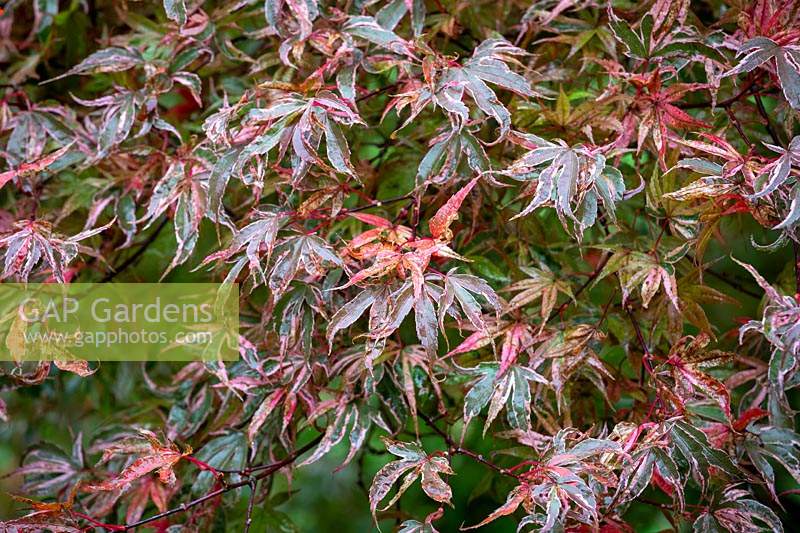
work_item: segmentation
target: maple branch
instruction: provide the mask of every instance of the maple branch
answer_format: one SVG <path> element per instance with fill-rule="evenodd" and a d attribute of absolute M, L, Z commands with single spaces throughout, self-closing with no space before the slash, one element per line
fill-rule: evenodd
<path fill-rule="evenodd" d="M 642 371 L 640 375 L 640 385 L 644 380 L 644 376 L 645 370 L 648 374 L 652 374 L 652 369 L 649 360 L 652 355 L 648 347 L 640 326 L 633 313 L 629 305 L 625 305 L 624 307 L 627 314 L 634 329 L 637 340 L 643 352 L 642 361 Z"/>
<path fill-rule="evenodd" d="M 754 96 L 757 106 L 759 113 L 765 121 L 765 125 L 766 129 L 774 143 L 775 144 L 780 146 L 781 142 L 776 132 L 773 128 L 771 121 L 763 103 L 760 93 L 755 93 Z"/>
<path fill-rule="evenodd" d="M 101 281 L 101 283 L 109 282 L 129 267 L 133 265 L 157 238 L 169 220 L 168 216 L 164 218 L 156 228 L 148 237 L 145 241 L 140 244 L 139 248 L 118 267 L 104 276 Z"/>
<path fill-rule="evenodd" d="M 651 353 L 647 345 L 645 340 L 640 326 L 634 316 L 629 306 L 625 306 L 625 309 L 633 326 L 637 340 L 645 356 L 649 357 Z"/>
<path fill-rule="evenodd" d="M 386 200 L 376 200 L 366 205 L 348 209 L 344 209 L 342 213 L 346 214 L 363 211 L 371 208 L 380 207 L 388 205 L 412 198 L 414 193 L 409 193 L 404 195 L 400 196 L 393 197 Z"/>
<path fill-rule="evenodd" d="M 749 146 L 753 145 L 750 140 L 744 131 L 740 121 L 733 111 L 731 107 L 724 107 L 735 128 L 740 136 L 745 142 Z"/>
<path fill-rule="evenodd" d="M 762 295 L 744 286 L 739 282 L 709 268 L 702 272 L 709 274 L 716 279 L 727 284 L 742 293 L 760 300 Z"/>
<path fill-rule="evenodd" d="M 797 241 L 793 240 L 792 241 L 795 265 L 794 263 L 795 273 L 796 292 L 795 297 L 796 301 L 800 302 L 800 245 Z"/>
<path fill-rule="evenodd" d="M 432 429 L 443 438 L 449 449 L 449 453 L 459 455 L 463 455 L 471 458 L 477 462 L 481 463 L 501 474 L 518 479 L 519 477 L 508 469 L 499 466 L 483 457 L 483 455 L 458 445 L 447 432 L 436 426 L 433 420 L 422 412 L 418 412 L 418 416 Z"/>
<path fill-rule="evenodd" d="M 102 522 L 86 514 L 75 511 L 70 511 L 71 514 L 77 517 L 85 520 L 94 526 L 98 527 L 112 531 L 125 531 L 124 526 L 109 524 Z"/>
<path fill-rule="evenodd" d="M 297 450 L 284 459 L 271 464 L 248 468 L 238 471 L 232 471 L 216 470 L 221 473 L 235 473 L 246 477 L 246 479 L 231 484 L 223 483 L 223 486 L 187 503 L 182 503 L 177 507 L 124 526 L 118 526 L 120 531 L 129 531 L 147 524 L 188 510 L 207 501 L 211 500 L 232 490 L 256 483 L 295 461 L 300 456 L 315 446 L 321 441 L 323 436 L 319 435 L 310 442 Z M 258 469 L 262 471 L 254 477 L 250 474 Z"/>
<path fill-rule="evenodd" d="M 379 89 L 374 90 L 366 94 L 359 97 L 354 100 L 358 103 L 378 95 L 397 87 L 399 83 L 394 83 L 383 87 Z"/>
<path fill-rule="evenodd" d="M 245 522 L 245 526 L 244 533 L 249 533 L 252 522 L 252 516 L 254 505 L 258 480 L 256 480 L 251 478 L 249 484 L 251 493 L 250 491 Z"/>
<path fill-rule="evenodd" d="M 577 300 L 578 296 L 591 285 L 594 281 L 602 272 L 609 260 L 611 256 L 610 254 L 606 253 L 601 258 L 594 270 L 579 288 L 575 292 L 572 299 L 568 299 L 566 302 L 562 303 L 556 311 L 549 316 L 545 323 L 546 325 L 554 318 L 561 315 L 568 307 L 572 302 Z"/>
<path fill-rule="evenodd" d="M 758 79 L 757 77 L 752 77 L 745 84 L 740 92 L 735 95 L 717 103 L 715 107 L 720 107 L 725 108 L 729 107 L 744 97 L 747 96 L 756 83 Z M 714 105 L 712 101 L 708 101 L 693 103 L 679 103 L 677 107 L 684 109 L 697 109 L 711 107 Z"/>

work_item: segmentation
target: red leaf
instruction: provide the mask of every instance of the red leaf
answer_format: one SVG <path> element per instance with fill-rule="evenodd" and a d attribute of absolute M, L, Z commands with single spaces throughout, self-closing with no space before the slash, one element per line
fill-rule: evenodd
<path fill-rule="evenodd" d="M 375 215 L 356 212 L 358 213 L 351 213 L 348 215 L 360 221 L 373 226 L 384 228 L 390 228 L 394 226 L 390 221 L 382 217 Z"/>
<path fill-rule="evenodd" d="M 143 456 L 137 459 L 122 471 L 119 476 L 110 479 L 98 484 L 88 486 L 85 488 L 91 492 L 98 491 L 110 491 L 127 488 L 134 481 L 156 470 L 159 470 L 159 477 L 162 481 L 167 482 L 172 478 L 169 475 L 172 466 L 179 461 L 182 455 L 178 452 L 173 451 Z"/>
<path fill-rule="evenodd" d="M 769 413 L 765 410 L 758 408 L 750 408 L 743 412 L 736 421 L 732 424 L 733 429 L 738 432 L 743 431 L 747 426 L 751 422 L 767 416 Z"/>
<path fill-rule="evenodd" d="M 452 239 L 452 234 L 449 228 L 458 215 L 458 211 L 466 197 L 475 185 L 479 178 L 476 177 L 449 199 L 436 213 L 429 221 L 429 226 L 431 234 L 434 238 L 448 241 Z"/>

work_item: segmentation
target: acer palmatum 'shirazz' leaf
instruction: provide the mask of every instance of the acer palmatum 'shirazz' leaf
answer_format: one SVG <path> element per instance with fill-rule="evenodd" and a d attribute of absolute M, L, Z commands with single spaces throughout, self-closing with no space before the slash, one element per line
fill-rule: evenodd
<path fill-rule="evenodd" d="M 67 237 L 54 233 L 50 224 L 44 221 L 29 220 L 17 222 L 11 232 L 0 236 L 0 249 L 4 249 L 4 268 L 0 279 L 14 278 L 26 282 L 36 266 L 41 263 L 48 268 L 51 276 L 57 281 L 64 283 L 68 277 L 67 266 L 81 253 L 95 254 L 91 249 L 78 243 L 104 231 L 113 225 L 113 220 L 104 226 L 84 231 L 71 237 Z"/>
<path fill-rule="evenodd" d="M 793 44 L 780 45 L 768 37 L 760 36 L 744 42 L 737 51 L 737 57 L 741 56 L 737 65 L 726 73 L 725 76 L 732 76 L 752 71 L 761 66 L 767 66 L 776 71 L 784 95 L 789 104 L 796 109 L 800 109 L 800 46 Z"/>
<path fill-rule="evenodd" d="M 763 307 L 762 320 L 751 320 L 740 328 L 740 343 L 746 334 L 752 331 L 762 334 L 772 346 L 774 350 L 784 352 L 795 357 L 800 357 L 800 304 L 795 297 L 783 295 L 766 281 L 752 266 L 734 259 L 740 265 L 752 275 L 761 288 L 766 292 L 767 304 Z"/>
<path fill-rule="evenodd" d="M 475 276 L 456 274 L 452 271 L 446 275 L 426 272 L 432 258 L 461 259 L 448 245 L 453 238 L 451 227 L 464 201 L 477 183 L 476 177 L 449 198 L 428 221 L 431 237 L 412 238 L 412 233 L 402 227 L 396 227 L 383 218 L 358 216 L 364 221 L 377 227 L 377 231 L 369 230 L 360 234 L 348 247 L 350 254 L 359 259 L 372 259 L 373 263 L 357 272 L 340 289 L 381 279 L 388 280 L 392 289 L 373 287 L 367 287 L 334 314 L 328 327 L 329 344 L 337 332 L 352 325 L 369 307 L 370 311 L 369 338 L 380 343 L 395 331 L 413 308 L 418 339 L 431 356 L 435 355 L 438 348 L 438 330 L 443 329 L 444 313 L 455 312 L 455 302 L 471 323 L 479 327 L 485 327 L 480 304 L 473 295 L 479 295 L 498 312 L 500 307 L 500 300 L 489 285 Z M 374 353 L 366 358 L 369 368 L 375 351 L 370 349 Z"/>
<path fill-rule="evenodd" d="M 614 477 L 607 477 L 611 471 L 599 460 L 603 455 L 623 453 L 620 445 L 614 441 L 598 439 L 586 439 L 572 444 L 572 430 L 563 430 L 554 436 L 538 461 L 529 461 L 532 465 L 523 463 L 518 466 L 528 466 L 528 470 L 519 470 L 518 478 L 521 483 L 509 493 L 504 504 L 481 522 L 466 529 L 474 529 L 484 526 L 500 517 L 512 514 L 522 505 L 528 515 L 520 522 L 521 526 L 535 526 L 545 531 L 553 531 L 567 516 L 589 526 L 597 523 L 597 501 L 602 493 L 611 488 L 609 484 Z"/>
<path fill-rule="evenodd" d="M 754 495 L 746 490 L 733 485 L 726 488 L 721 499 L 713 504 L 711 508 L 701 513 L 693 523 L 693 531 L 697 532 L 720 531 L 732 531 L 740 528 L 742 524 L 751 524 L 754 529 L 771 531 L 779 533 L 783 532 L 783 525 L 777 514 L 768 507 L 755 499 Z"/>
<path fill-rule="evenodd" d="M 464 416 L 465 424 L 469 423 L 475 416 L 479 415 L 485 406 L 489 405 L 483 432 L 485 434 L 492 422 L 505 406 L 508 423 L 512 428 L 526 430 L 530 428 L 531 399 L 530 382 L 535 382 L 548 385 L 549 381 L 532 369 L 521 365 L 510 365 L 500 374 L 501 364 L 492 362 L 479 363 L 476 367 L 459 370 L 464 374 L 477 377 L 465 397 L 464 406 Z"/>
<path fill-rule="evenodd" d="M 530 151 L 499 173 L 528 184 L 524 191 L 534 196 L 527 206 L 511 220 L 523 217 L 544 206 L 553 206 L 564 228 L 580 239 L 586 229 L 594 225 L 597 219 L 599 201 L 612 222 L 615 218 L 617 202 L 622 201 L 625 191 L 625 185 L 620 171 L 608 165 L 603 154 L 583 146 L 570 147 L 562 141 L 552 142 L 531 134 L 515 132 L 510 139 Z"/>
<path fill-rule="evenodd" d="M 375 476 L 370 487 L 369 494 L 370 507 L 374 517 L 381 501 L 388 495 L 395 483 L 403 479 L 395 495 L 385 507 L 389 508 L 408 489 L 413 482 L 420 478 L 422 488 L 426 495 L 436 502 L 450 504 L 453 492 L 441 476 L 454 474 L 446 454 L 428 454 L 417 444 L 383 439 L 388 451 L 401 459 L 392 461 L 380 469 Z"/>
<path fill-rule="evenodd" d="M 464 101 L 464 96 L 469 96 L 478 108 L 485 114 L 493 118 L 500 127 L 500 137 L 494 142 L 499 142 L 509 133 L 511 125 L 511 116 L 509 111 L 500 101 L 495 93 L 486 83 L 492 84 L 522 96 L 529 97 L 535 94 L 528 80 L 511 70 L 507 64 L 515 62 L 515 57 L 525 55 L 524 51 L 501 39 L 490 39 L 483 42 L 476 48 L 471 57 L 461 65 L 457 64 L 446 58 L 434 57 L 429 60 L 426 76 L 429 82 L 411 84 L 390 103 L 387 109 L 395 108 L 399 113 L 405 106 L 411 106 L 412 112 L 401 128 L 408 124 L 429 104 L 442 108 L 448 116 L 453 130 L 461 130 L 470 120 L 469 109 Z"/>
<path fill-rule="evenodd" d="M 769 149 L 780 154 L 778 158 L 768 164 L 762 169 L 762 173 L 754 184 L 755 193 L 747 198 L 754 199 L 769 197 L 778 205 L 783 204 L 785 215 L 782 221 L 772 228 L 784 230 L 789 235 L 797 239 L 796 233 L 797 227 L 800 222 L 800 186 L 796 177 L 791 176 L 792 168 L 800 168 L 800 136 L 796 136 L 791 140 L 787 149 L 772 145 L 766 145 Z"/>
<path fill-rule="evenodd" d="M 123 490 L 136 480 L 155 471 L 160 481 L 165 484 L 170 485 L 174 484 L 176 479 L 173 467 L 184 457 L 192 453 L 191 449 L 181 452 L 174 443 L 168 442 L 164 444 L 159 441 L 155 434 L 147 430 L 140 430 L 141 437 L 146 444 L 137 455 L 119 474 L 100 482 L 86 485 L 85 490 L 92 491 L 114 491 Z"/>
<path fill-rule="evenodd" d="M 730 419 L 731 415 L 730 395 L 728 390 L 722 382 L 703 371 L 703 368 L 721 365 L 734 359 L 735 354 L 718 350 L 705 350 L 710 341 L 708 334 L 702 333 L 695 337 L 685 337 L 679 340 L 672 348 L 668 356 L 667 363 L 671 368 L 672 375 L 676 386 L 676 394 L 680 397 L 691 397 L 695 390 L 708 397 L 718 404 L 726 418 Z"/>

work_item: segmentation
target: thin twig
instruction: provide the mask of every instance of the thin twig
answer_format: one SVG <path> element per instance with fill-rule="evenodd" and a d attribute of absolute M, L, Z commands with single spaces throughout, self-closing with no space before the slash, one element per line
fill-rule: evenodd
<path fill-rule="evenodd" d="M 741 137 L 745 142 L 749 146 L 753 145 L 750 140 L 746 134 L 739 120 L 736 116 L 731 107 L 724 107 L 735 128 Z"/>
<path fill-rule="evenodd" d="M 765 126 L 769 134 L 773 141 L 777 145 L 781 145 L 781 142 L 775 130 L 773 129 L 771 121 L 763 103 L 760 93 L 755 93 L 754 96 L 757 106 L 759 112 L 765 122 Z"/>
<path fill-rule="evenodd" d="M 545 323 L 549 323 L 554 318 L 561 315 L 573 301 L 577 301 L 578 296 L 591 285 L 594 281 L 602 272 L 610 258 L 610 254 L 605 254 L 598 263 L 596 267 L 585 282 L 577 289 L 573 295 L 573 298 L 566 301 L 553 313 L 549 316 Z"/>
<path fill-rule="evenodd" d="M 249 533 L 252 522 L 252 516 L 257 488 L 258 480 L 251 478 L 249 484 L 251 492 L 249 497 L 246 517 L 245 522 L 245 526 L 244 533 Z"/>
<path fill-rule="evenodd" d="M 286 458 L 271 464 L 254 467 L 249 467 L 241 471 L 231 471 L 217 470 L 222 473 L 234 473 L 247 476 L 247 479 L 238 482 L 227 484 L 196 499 L 169 510 L 121 527 L 120 531 L 129 531 L 147 524 L 185 511 L 230 491 L 247 485 L 270 476 L 279 470 L 295 461 L 298 457 L 318 444 L 322 439 L 322 434 L 310 442 L 297 450 Z M 259 474 L 253 477 L 250 473 L 260 470 Z"/>
<path fill-rule="evenodd" d="M 355 99 L 357 103 L 358 103 L 390 90 L 396 88 L 398 84 L 394 83 L 389 85 L 388 85 L 370 92 Z"/>
<path fill-rule="evenodd" d="M 423 413 L 419 411 L 418 416 L 432 429 L 445 440 L 451 454 L 463 455 L 471 458 L 477 462 L 481 463 L 501 474 L 518 479 L 520 478 L 511 471 L 496 464 L 486 459 L 480 454 L 458 445 L 447 432 L 436 426 L 433 420 Z"/>
<path fill-rule="evenodd" d="M 109 282 L 129 267 L 133 265 L 156 239 L 169 220 L 169 218 L 165 217 L 153 232 L 149 235 L 147 239 L 140 244 L 139 248 L 118 267 L 104 276 L 101 281 L 103 283 Z"/>
<path fill-rule="evenodd" d="M 391 198 L 384 200 L 376 200 L 366 205 L 361 206 L 353 208 L 345 209 L 343 211 L 344 214 L 358 212 L 373 208 L 381 207 L 395 203 L 412 198 L 413 194 L 409 193 L 404 195 Z"/>
<path fill-rule="evenodd" d="M 758 78 L 757 77 L 753 77 L 745 84 L 740 92 L 729 98 L 716 103 L 716 107 L 726 108 L 732 105 L 744 97 L 747 96 L 755 84 Z M 696 109 L 712 107 L 713 103 L 712 101 L 703 101 L 705 102 L 691 103 L 682 103 L 677 106 L 683 109 Z"/>
<path fill-rule="evenodd" d="M 639 377 L 640 385 L 644 384 L 644 373 L 652 374 L 652 369 L 650 366 L 650 361 L 651 353 L 648 347 L 640 326 L 633 313 L 629 305 L 625 305 L 624 307 L 627 314 L 634 329 L 637 340 L 643 353 L 642 358 L 642 370 Z"/>
<path fill-rule="evenodd" d="M 734 280 L 729 277 L 719 273 L 711 269 L 703 270 L 704 273 L 709 274 L 713 277 L 729 285 L 740 292 L 747 295 L 760 300 L 762 297 L 762 295 L 744 286 L 740 283 Z"/>

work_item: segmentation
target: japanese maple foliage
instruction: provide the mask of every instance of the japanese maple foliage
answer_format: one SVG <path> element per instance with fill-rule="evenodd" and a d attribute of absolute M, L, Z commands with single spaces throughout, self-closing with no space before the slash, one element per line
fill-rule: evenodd
<path fill-rule="evenodd" d="M 278 510 L 310 464 L 356 470 L 363 512 L 381 529 L 414 533 L 476 529 L 556 531 L 631 531 L 646 527 L 704 531 L 783 531 L 800 491 L 800 441 L 795 416 L 800 357 L 800 4 L 797 0 L 714 0 L 457 2 L 453 0 L 217 0 L 138 2 L 12 0 L 0 9 L 0 279 L 7 282 L 222 281 L 240 283 L 240 360 L 232 363 L 122 365 L 75 361 L 0 363 L 0 432 L 18 447 L 19 462 L 6 474 L 16 511 L 0 523 L 2 531 L 294 531 L 290 515 Z M 93 423 L 38 431 L 82 393 L 78 414 Z"/>

